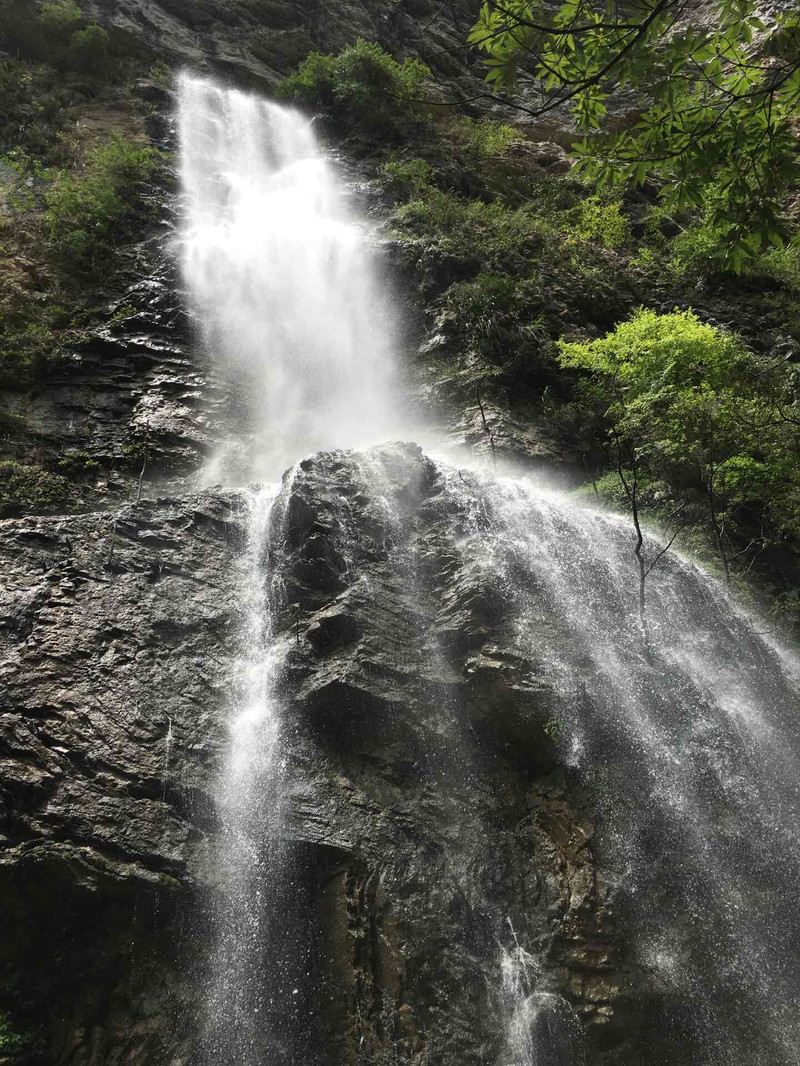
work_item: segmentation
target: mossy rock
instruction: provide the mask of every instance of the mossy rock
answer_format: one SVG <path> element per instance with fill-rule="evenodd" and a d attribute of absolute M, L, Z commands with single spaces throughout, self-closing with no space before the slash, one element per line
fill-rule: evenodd
<path fill-rule="evenodd" d="M 73 488 L 70 482 L 65 478 L 47 471 L 37 465 L 27 465 L 11 460 L 0 461 L 0 517 L 6 517 L 30 512 L 47 511 L 62 508 L 69 501 Z"/>

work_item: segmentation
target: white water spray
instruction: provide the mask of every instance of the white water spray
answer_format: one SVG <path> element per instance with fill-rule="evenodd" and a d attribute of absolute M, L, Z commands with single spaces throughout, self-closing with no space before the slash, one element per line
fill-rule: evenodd
<path fill-rule="evenodd" d="M 164 755 L 162 777 L 161 800 L 165 801 L 169 780 L 170 757 L 173 738 L 173 719 L 169 716 L 167 716 L 168 725 L 164 745 Z"/>
<path fill-rule="evenodd" d="M 393 399 L 396 389 L 390 341 L 389 309 L 375 277 L 377 272 L 365 230 L 345 209 L 331 163 L 320 151 L 310 122 L 294 110 L 184 75 L 179 84 L 180 167 L 184 199 L 183 268 L 191 303 L 206 349 L 243 395 L 245 455 L 218 454 L 207 469 L 206 481 L 276 478 L 299 457 L 321 448 L 359 445 L 396 436 L 400 422 Z"/>
<path fill-rule="evenodd" d="M 509 946 L 501 947 L 500 964 L 503 1013 L 506 1020 L 506 1048 L 500 1066 L 584 1066 L 581 1025 L 573 1009 L 564 997 L 540 988 L 544 977 L 541 963 L 521 945 L 511 919 L 506 919 L 510 941 Z"/>
<path fill-rule="evenodd" d="M 213 873 L 217 888 L 210 918 L 214 930 L 202 1047 L 207 1065 L 250 1066 L 283 1062 L 291 1049 L 292 975 L 291 954 L 302 964 L 285 912 L 278 922 L 276 911 L 281 910 L 288 860 L 282 839 L 283 809 L 281 726 L 274 690 L 276 655 L 272 645 L 271 589 L 262 559 L 269 550 L 270 518 L 278 487 L 268 486 L 250 494 L 247 504 L 247 555 L 242 577 L 243 613 L 240 656 L 231 707 L 229 747 L 215 796 L 222 829 Z"/>
<path fill-rule="evenodd" d="M 453 504 L 472 517 L 472 531 L 460 541 L 464 559 L 475 559 L 507 593 L 506 621 L 515 620 L 515 653 L 545 673 L 558 697 L 563 753 L 592 788 L 603 827 L 598 843 L 605 874 L 619 886 L 628 912 L 627 940 L 658 993 L 648 1024 L 660 1033 L 647 1061 L 689 1061 L 707 1066 L 786 1066 L 797 1061 L 800 1027 L 795 1005 L 800 986 L 796 892 L 800 870 L 800 792 L 798 788 L 800 676 L 792 656 L 778 653 L 712 577 L 670 552 L 651 576 L 649 641 L 644 642 L 636 619 L 631 525 L 627 518 L 593 511 L 514 479 L 465 479 L 449 474 Z M 503 984 L 508 1009 L 513 1066 L 540 1063 L 541 1049 L 528 1039 L 529 994 L 537 989 L 529 962 L 515 942 L 503 960 Z"/>

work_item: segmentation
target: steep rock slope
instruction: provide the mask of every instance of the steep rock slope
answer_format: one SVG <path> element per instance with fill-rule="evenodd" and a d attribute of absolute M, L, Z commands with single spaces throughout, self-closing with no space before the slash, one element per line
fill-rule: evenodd
<path fill-rule="evenodd" d="M 593 829 L 581 792 L 560 767 L 547 728 L 562 698 L 519 651 L 503 620 L 504 591 L 458 552 L 460 516 L 436 467 L 411 445 L 366 454 L 328 453 L 303 462 L 284 486 L 284 523 L 269 566 L 287 590 L 277 622 L 281 663 L 279 699 L 284 722 L 295 889 L 306 901 L 316 961 L 307 994 L 323 1062 L 488 1062 L 504 1056 L 510 1009 L 500 978 L 502 951 L 514 952 L 510 926 L 541 962 L 537 990 L 569 999 L 605 1062 L 637 1061 L 623 1050 L 636 1041 L 635 1007 L 644 986 L 624 957 L 592 845 Z M 206 909 L 215 892 L 210 861 L 219 828 L 213 800 L 240 637 L 236 609 L 243 533 L 241 497 L 206 496 L 141 502 L 111 516 L 10 520 L 3 524 L 4 566 L 10 578 L 3 608 L 4 883 L 7 887 L 3 968 L 14 1025 L 37 1040 L 20 1048 L 19 1060 L 53 1063 L 193 1062 L 205 987 Z"/>
<path fill-rule="evenodd" d="M 288 73 L 313 48 L 336 52 L 360 35 L 402 54 L 420 54 L 453 86 L 471 84 L 463 47 L 465 32 L 473 20 L 476 8 L 469 0 L 461 0 L 444 8 L 430 0 L 414 0 L 410 3 L 388 5 L 377 0 L 323 4 L 313 0 L 294 2 L 266 0 L 203 0 L 199 2 L 181 0 L 88 0 L 84 7 L 100 24 L 174 61 L 232 75 L 238 81 L 268 87 Z"/>

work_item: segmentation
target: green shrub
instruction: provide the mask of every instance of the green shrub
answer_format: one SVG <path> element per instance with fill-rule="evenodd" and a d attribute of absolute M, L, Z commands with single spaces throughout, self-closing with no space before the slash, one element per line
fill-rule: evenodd
<path fill-rule="evenodd" d="M 0 384 L 13 387 L 27 384 L 32 377 L 40 376 L 46 367 L 62 350 L 63 342 L 59 334 L 44 322 L 29 322 L 16 328 L 3 325 L 0 329 Z"/>
<path fill-rule="evenodd" d="M 40 15 L 44 27 L 50 32 L 58 35 L 68 33 L 76 28 L 82 19 L 82 13 L 80 7 L 72 0 L 49 0 L 41 6 Z"/>
<path fill-rule="evenodd" d="M 62 171 L 45 194 L 44 218 L 50 255 L 66 270 L 86 273 L 97 272 L 111 256 L 117 243 L 131 236 L 137 224 L 147 213 L 144 197 L 145 185 L 154 176 L 163 156 L 155 149 L 127 142 L 120 136 L 115 136 L 109 144 L 90 153 L 82 173 L 74 175 Z"/>
<path fill-rule="evenodd" d="M 763 254 L 749 267 L 745 269 L 745 275 L 767 277 L 775 281 L 794 294 L 800 294 L 800 234 L 795 234 L 792 239 L 781 248 L 774 248 Z"/>
<path fill-rule="evenodd" d="M 0 1054 L 13 1054 L 24 1050 L 30 1043 L 30 1038 L 18 1032 L 14 1027 L 8 1014 L 4 1011 L 0 1011 Z M 2 492 L 2 488 L 0 483 L 0 492 Z"/>
<path fill-rule="evenodd" d="M 50 68 L 16 59 L 0 58 L 0 152 L 22 151 L 44 161 L 54 161 L 63 155 L 63 145 L 57 138 L 67 122 L 66 110 L 71 102 L 70 92 L 61 84 L 62 79 Z"/>
<path fill-rule="evenodd" d="M 455 144 L 466 156 L 476 160 L 484 161 L 502 156 L 512 145 L 524 143 L 526 139 L 520 130 L 509 124 L 489 119 L 474 120 L 465 116 L 456 120 L 449 129 Z"/>
<path fill-rule="evenodd" d="M 565 215 L 569 228 L 569 233 L 583 240 L 595 241 L 608 248 L 616 248 L 626 243 L 630 236 L 630 228 L 628 220 L 621 214 L 619 201 L 607 201 L 598 196 L 589 196 Z"/>
<path fill-rule="evenodd" d="M 1 409 L 0 410 L 0 438 L 12 439 L 24 432 L 26 426 L 26 422 L 23 416 Z"/>
<path fill-rule="evenodd" d="M 0 28 L 0 48 L 4 48 L 13 58 L 22 57 L 44 63 L 59 71 L 77 71 L 93 75 L 106 71 L 109 46 L 108 35 L 102 27 L 93 23 L 83 26 L 83 13 L 75 0 L 47 0 L 37 12 L 31 0 L 2 0 L 5 6 Z"/>
<path fill-rule="evenodd" d="M 392 140 L 401 139 L 424 121 L 424 84 L 430 70 L 417 60 L 396 61 L 377 44 L 359 40 L 336 55 L 313 52 L 278 88 L 278 95 L 321 110 L 341 129 Z"/>
<path fill-rule="evenodd" d="M 60 471 L 69 476 L 76 477 L 85 476 L 96 472 L 100 467 L 100 463 L 89 454 L 79 449 L 71 448 L 63 452 L 57 464 Z"/>
<path fill-rule="evenodd" d="M 541 319 L 542 300 L 539 278 L 523 278 L 497 272 L 480 272 L 474 280 L 458 282 L 451 285 L 444 294 L 444 307 L 451 315 L 467 348 L 465 355 L 477 358 L 477 363 L 470 363 L 471 373 L 485 377 L 487 370 L 506 371 L 513 367 L 519 380 L 524 380 L 526 375 L 540 370 L 544 361 L 550 361 L 546 332 Z"/>
<path fill-rule="evenodd" d="M 149 68 L 148 75 L 150 80 L 163 89 L 170 89 L 174 80 L 174 72 L 172 67 L 164 61 L 159 60 Z"/>
<path fill-rule="evenodd" d="M 26 388 L 31 381 L 41 376 L 60 354 L 67 343 L 81 339 L 81 331 L 75 329 L 67 311 L 55 302 L 53 294 L 33 291 L 8 278 L 0 278 L 0 384 L 7 388 Z"/>
<path fill-rule="evenodd" d="M 720 272 L 724 251 L 719 232 L 713 226 L 697 223 L 687 228 L 670 242 L 668 253 L 667 264 L 669 272 L 675 279 L 700 278 L 711 276 Z"/>
<path fill-rule="evenodd" d="M 0 464 L 0 516 L 4 516 L 61 507 L 68 502 L 71 491 L 71 484 L 65 478 L 48 472 L 38 466 L 22 464 L 12 460 L 2 460 Z M 3 1029 L 0 1025 L 0 1038 Z"/>
<path fill-rule="evenodd" d="M 394 217 L 397 227 L 407 234 L 434 242 L 449 256 L 469 261 L 480 261 L 485 268 L 499 268 L 505 272 L 513 267 L 527 274 L 530 270 L 530 258 L 540 257 L 546 248 L 556 253 L 556 232 L 548 222 L 539 216 L 532 205 L 516 208 L 508 207 L 500 201 L 488 202 L 464 197 L 452 192 L 429 187 L 398 208 Z"/>
<path fill-rule="evenodd" d="M 86 27 L 75 31 L 71 38 L 68 53 L 70 66 L 76 70 L 88 73 L 96 73 L 103 69 L 107 61 L 108 55 L 108 36 L 105 29 L 94 23 Z"/>
<path fill-rule="evenodd" d="M 378 167 L 378 175 L 385 188 L 400 200 L 409 198 L 413 195 L 425 192 L 432 186 L 433 174 L 433 167 L 425 160 L 418 157 L 406 160 L 391 160 Z"/>
<path fill-rule="evenodd" d="M 502 343 L 509 327 L 519 328 L 523 322 L 529 321 L 536 325 L 536 316 L 541 306 L 541 298 L 536 281 L 499 273 L 481 272 L 473 281 L 457 282 L 450 286 L 445 295 L 445 305 L 466 327 L 471 337 L 482 344 L 487 351 L 496 351 L 498 342 Z"/>

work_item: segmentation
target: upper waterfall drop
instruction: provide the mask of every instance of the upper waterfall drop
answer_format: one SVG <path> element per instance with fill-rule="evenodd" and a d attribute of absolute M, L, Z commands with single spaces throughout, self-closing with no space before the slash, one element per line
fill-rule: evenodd
<path fill-rule="evenodd" d="M 208 351 L 242 392 L 252 440 L 248 455 L 231 464 L 217 456 L 210 479 L 273 479 L 300 456 L 321 448 L 356 446 L 397 434 L 400 424 L 395 402 L 397 392 L 390 341 L 390 308 L 376 280 L 376 270 L 364 230 L 345 208 L 332 167 L 320 150 L 310 122 L 296 111 L 186 74 L 179 81 L 180 172 L 184 203 L 181 246 L 183 271 L 192 309 Z"/>

